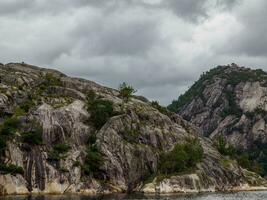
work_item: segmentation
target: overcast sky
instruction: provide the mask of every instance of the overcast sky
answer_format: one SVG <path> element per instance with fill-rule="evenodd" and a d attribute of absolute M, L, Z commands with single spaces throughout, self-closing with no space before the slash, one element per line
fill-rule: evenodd
<path fill-rule="evenodd" d="M 199 77 L 202 72 L 218 65 L 228 64 L 234 62 L 242 66 L 246 66 L 267 69 L 267 0 L 261 0 L 55 0 L 51 1 L 45 0 L 0 0 L 0 62 L 4 63 L 13 62 L 22 62 L 60 70 L 68 75 L 86 78 L 116 89 L 121 82 L 126 81 L 137 89 L 138 93 L 147 97 L 152 100 L 159 100 L 161 104 L 166 105 L 175 99 L 191 85 Z"/>

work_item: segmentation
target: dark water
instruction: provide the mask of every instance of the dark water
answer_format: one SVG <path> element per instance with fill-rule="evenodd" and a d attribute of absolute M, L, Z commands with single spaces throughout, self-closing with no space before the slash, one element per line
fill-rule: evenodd
<path fill-rule="evenodd" d="M 227 193 L 204 194 L 190 195 L 169 195 L 153 196 L 155 195 L 148 196 L 135 194 L 133 195 L 125 195 L 123 194 L 117 195 L 95 196 L 95 197 L 79 195 L 48 195 L 40 196 L 42 195 L 36 196 L 12 196 L 0 197 L 0 200 L 103 200 L 157 200 L 262 200 L 266 199 L 267 200 L 267 191 L 263 192 L 249 192 Z"/>

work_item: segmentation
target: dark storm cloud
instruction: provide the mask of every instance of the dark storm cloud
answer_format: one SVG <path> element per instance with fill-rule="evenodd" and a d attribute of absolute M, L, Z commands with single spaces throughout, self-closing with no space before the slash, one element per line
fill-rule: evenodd
<path fill-rule="evenodd" d="M 266 1 L 262 0 L 114 0 L 56 0 L 49 2 L 45 0 L 0 0 L 0 62 L 24 62 L 58 69 L 72 76 L 87 78 L 108 86 L 117 88 L 122 81 L 130 82 L 141 94 L 158 101 L 166 105 L 189 87 L 199 76 L 202 72 L 217 65 L 236 62 L 242 65 L 265 66 L 267 54 L 266 43 Z"/>

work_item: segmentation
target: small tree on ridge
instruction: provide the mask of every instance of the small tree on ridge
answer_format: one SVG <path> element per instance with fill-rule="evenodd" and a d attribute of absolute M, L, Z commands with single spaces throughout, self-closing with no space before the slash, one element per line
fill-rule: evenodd
<path fill-rule="evenodd" d="M 128 83 L 122 82 L 124 83 L 120 84 L 119 88 L 120 96 L 127 102 L 132 95 L 136 92 L 137 92 L 132 86 L 127 84 Z"/>

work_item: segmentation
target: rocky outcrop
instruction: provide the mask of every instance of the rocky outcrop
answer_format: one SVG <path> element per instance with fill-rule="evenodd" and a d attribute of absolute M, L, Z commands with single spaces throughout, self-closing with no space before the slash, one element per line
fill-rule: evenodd
<path fill-rule="evenodd" d="M 265 151 L 267 139 L 266 118 L 267 110 L 267 73 L 259 69 L 254 70 L 233 64 L 226 66 L 219 66 L 202 75 L 198 81 L 182 96 L 168 107 L 176 112 L 189 121 L 202 129 L 203 135 L 208 137 L 215 141 L 222 136 L 230 144 L 235 147 L 240 154 L 247 153 L 251 162 L 258 162 L 262 168 L 262 174 L 267 175 L 267 155 Z"/>
<path fill-rule="evenodd" d="M 10 136 L 0 135 L 6 142 L 0 157 L 1 163 L 7 166 L 16 166 L 16 168 L 7 169 L 1 168 L 0 173 L 0 194 L 55 193 L 85 193 L 89 194 L 100 193 L 141 191 L 146 192 L 175 192 L 190 192 L 213 191 L 221 190 L 226 191 L 245 185 L 249 187 L 256 186 L 266 187 L 267 183 L 255 174 L 246 173 L 236 162 L 219 154 L 210 141 L 199 136 L 200 132 L 198 128 L 184 120 L 178 115 L 168 112 L 161 112 L 150 104 L 145 98 L 133 97 L 127 102 L 120 98 L 119 91 L 104 87 L 90 81 L 68 77 L 57 71 L 40 68 L 23 64 L 12 63 L 0 66 L 0 105 L 1 111 L 0 120 L 2 127 L 12 124 L 11 128 L 7 132 Z M 162 177 L 157 173 L 161 155 L 172 150 L 176 144 L 183 144 L 189 138 L 198 138 L 201 142 L 204 152 L 203 160 L 193 169 L 189 172 Z M 112 102 L 113 109 L 112 114 L 99 129 L 95 127 L 93 112 L 87 107 L 92 103 L 87 94 L 94 90 L 98 101 L 103 103 Z M 263 126 L 260 120 L 254 128 L 254 132 L 258 132 Z M 14 119 L 19 120 L 19 127 L 15 124 Z M 154 180 L 150 179 L 154 176 Z"/>

